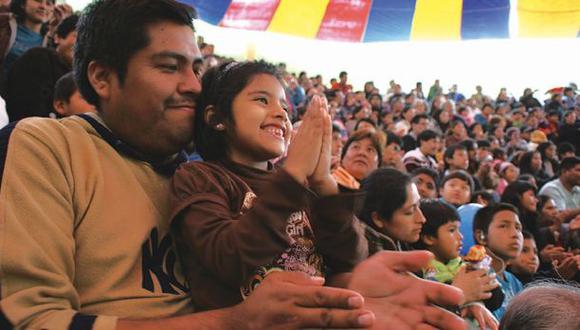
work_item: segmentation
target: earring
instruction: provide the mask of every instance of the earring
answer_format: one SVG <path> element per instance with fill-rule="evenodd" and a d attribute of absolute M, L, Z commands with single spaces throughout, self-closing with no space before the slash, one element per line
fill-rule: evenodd
<path fill-rule="evenodd" d="M 220 123 L 216 125 L 215 128 L 216 130 L 221 131 L 225 129 L 225 125 L 221 123 Z"/>

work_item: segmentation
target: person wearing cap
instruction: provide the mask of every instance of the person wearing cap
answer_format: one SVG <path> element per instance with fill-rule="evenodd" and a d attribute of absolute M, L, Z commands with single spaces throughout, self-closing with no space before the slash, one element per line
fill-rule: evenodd
<path fill-rule="evenodd" d="M 518 180 L 520 169 L 510 162 L 504 161 L 499 164 L 497 168 L 497 173 L 499 174 L 500 178 L 496 191 L 500 196 L 504 191 L 507 186 L 508 185 Z"/>
<path fill-rule="evenodd" d="M 547 183 L 540 189 L 539 194 L 551 197 L 556 204 L 556 207 L 560 212 L 558 216 L 564 221 L 570 220 L 580 214 L 580 157 L 574 156 L 576 157 L 568 157 L 562 160 L 561 164 L 559 177 Z"/>
<path fill-rule="evenodd" d="M 543 131 L 539 130 L 534 130 L 530 135 L 530 141 L 528 144 L 528 150 L 532 151 L 536 150 L 539 144 L 544 143 L 549 141 L 546 135 Z"/>

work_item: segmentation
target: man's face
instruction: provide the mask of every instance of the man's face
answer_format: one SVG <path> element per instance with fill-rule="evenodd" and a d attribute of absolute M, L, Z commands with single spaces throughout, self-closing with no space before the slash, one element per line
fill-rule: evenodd
<path fill-rule="evenodd" d="M 439 147 L 440 141 L 440 139 L 436 138 L 425 141 L 422 141 L 421 144 L 420 149 L 423 153 L 427 155 L 434 156 L 436 153 Z"/>
<path fill-rule="evenodd" d="M 70 64 L 72 65 L 73 57 L 73 49 L 76 42 L 77 36 L 77 31 L 71 31 L 65 38 L 61 38 L 57 35 L 55 35 L 55 41 L 57 45 L 56 51 Z"/>
<path fill-rule="evenodd" d="M 35 24 L 40 24 L 48 22 L 52 15 L 54 8 L 54 0 L 26 0 L 25 5 L 24 3 L 25 20 L 29 21 Z"/>
<path fill-rule="evenodd" d="M 163 21 L 149 26 L 148 30 L 150 42 L 148 46 L 138 51 L 129 59 L 125 80 L 121 86 L 117 74 L 105 67 L 111 77 L 106 79 L 107 83 L 105 88 L 95 87 L 101 99 L 101 112 L 106 123 L 119 137 L 133 147 L 151 157 L 164 158 L 179 151 L 191 141 L 193 134 L 193 123 L 195 112 L 195 103 L 201 89 L 198 73 L 193 71 L 193 61 L 201 55 L 195 40 L 195 34 L 189 26 Z"/>
<path fill-rule="evenodd" d="M 578 186 L 580 186 L 580 163 L 572 168 L 567 170 L 562 171 L 561 177 L 566 181 L 570 182 L 570 184 Z"/>

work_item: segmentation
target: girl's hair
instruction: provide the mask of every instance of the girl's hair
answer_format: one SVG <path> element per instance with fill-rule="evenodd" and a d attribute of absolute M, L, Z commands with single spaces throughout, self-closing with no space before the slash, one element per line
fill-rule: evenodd
<path fill-rule="evenodd" d="M 545 195 L 540 195 L 536 197 L 538 198 L 537 209 L 538 213 L 541 213 L 544 207 L 549 200 L 553 200 L 553 198 Z"/>
<path fill-rule="evenodd" d="M 530 152 L 525 152 L 521 157 L 519 163 L 520 170 L 522 174 L 531 173 L 529 174 L 534 173 L 532 170 L 531 166 L 531 162 L 533 157 L 535 153 L 540 153 L 537 151 L 528 151 Z"/>
<path fill-rule="evenodd" d="M 229 127 L 233 127 L 234 123 L 232 112 L 232 106 L 234 99 L 251 81 L 257 74 L 268 74 L 274 76 L 283 85 L 282 78 L 275 66 L 264 61 L 248 61 L 244 62 L 228 62 L 212 68 L 203 75 L 202 82 L 202 92 L 197 103 L 194 130 L 194 141 L 196 149 L 204 160 L 215 160 L 227 158 L 227 144 L 225 132 L 216 130 L 215 126 L 221 123 Z M 213 106 L 215 113 L 208 123 L 205 119 L 205 111 L 208 106 Z"/>
<path fill-rule="evenodd" d="M 550 146 L 554 146 L 555 148 L 555 144 L 553 142 L 549 141 L 548 142 L 544 142 L 539 144 L 537 148 L 537 150 L 541 155 L 543 161 L 544 159 L 544 161 L 548 159 L 546 155 L 546 151 Z"/>
<path fill-rule="evenodd" d="M 531 191 L 536 192 L 536 187 L 530 183 L 525 181 L 519 181 L 519 180 L 509 184 L 505 189 L 501 197 L 501 203 L 508 203 L 514 206 L 521 212 L 523 212 L 523 208 L 521 202 L 522 195 L 527 191 Z"/>
<path fill-rule="evenodd" d="M 377 212 L 380 217 L 389 222 L 395 211 L 403 206 L 407 198 L 407 188 L 412 182 L 409 175 L 393 168 L 379 168 L 369 175 L 369 177 L 363 182 L 362 190 L 366 192 L 366 195 L 360 215 L 360 219 L 374 229 L 378 229 L 372 220 L 372 213 Z"/>

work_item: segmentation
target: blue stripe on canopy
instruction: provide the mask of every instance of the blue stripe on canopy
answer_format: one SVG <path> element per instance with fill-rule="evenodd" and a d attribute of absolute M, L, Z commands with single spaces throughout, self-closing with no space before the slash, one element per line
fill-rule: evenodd
<path fill-rule="evenodd" d="M 228 8 L 231 3 L 231 0 L 210 0 L 212 1 L 204 0 L 179 0 L 183 3 L 193 6 L 197 10 L 199 18 L 204 21 L 211 24 L 216 25 L 220 23 L 226 12 Z"/>
<path fill-rule="evenodd" d="M 416 0 L 375 0 L 372 4 L 364 37 L 364 42 L 368 42 L 392 40 L 409 40 L 414 14 Z"/>
<path fill-rule="evenodd" d="M 461 36 L 464 40 L 469 39 L 492 38 L 494 39 L 509 38 L 509 22 L 510 0 L 463 0 L 461 32 Z"/>

